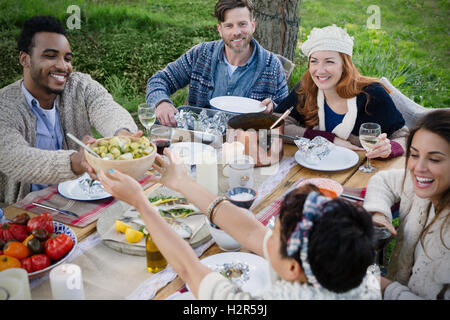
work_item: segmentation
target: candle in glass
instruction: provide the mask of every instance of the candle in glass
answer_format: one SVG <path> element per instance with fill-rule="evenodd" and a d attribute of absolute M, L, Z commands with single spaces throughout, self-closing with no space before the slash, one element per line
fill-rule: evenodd
<path fill-rule="evenodd" d="M 26 270 L 21 268 L 10 268 L 0 272 L 0 300 L 31 300 L 31 295 L 29 283 L 28 274 Z"/>
<path fill-rule="evenodd" d="M 74 264 L 63 264 L 56 267 L 51 270 L 49 275 L 52 294 L 54 300 L 84 300 L 85 298 L 82 277 L 81 271 L 80 267 Z"/>

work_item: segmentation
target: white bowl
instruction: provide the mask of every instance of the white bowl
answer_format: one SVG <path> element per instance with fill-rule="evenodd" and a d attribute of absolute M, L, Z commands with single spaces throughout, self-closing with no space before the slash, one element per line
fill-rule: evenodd
<path fill-rule="evenodd" d="M 237 251 L 241 249 L 241 246 L 239 242 L 238 242 L 224 231 L 213 226 L 212 225 L 208 218 L 205 215 L 205 221 L 207 225 L 211 235 L 215 241 L 218 246 L 224 251 Z"/>

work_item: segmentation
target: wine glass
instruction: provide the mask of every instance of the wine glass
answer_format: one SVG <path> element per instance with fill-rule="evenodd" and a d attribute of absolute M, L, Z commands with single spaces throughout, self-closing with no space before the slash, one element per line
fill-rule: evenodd
<path fill-rule="evenodd" d="M 138 105 L 138 116 L 141 123 L 146 129 L 146 131 L 149 131 L 155 122 L 156 121 L 155 106 L 153 105 L 148 105 L 147 103 L 143 103 Z"/>
<path fill-rule="evenodd" d="M 158 154 L 163 155 L 163 151 L 165 147 L 166 148 L 170 147 L 172 138 L 172 127 L 160 126 L 156 126 L 151 128 L 150 134 L 150 138 L 152 142 L 156 145 Z"/>
<path fill-rule="evenodd" d="M 381 133 L 381 128 L 379 124 L 375 123 L 363 123 L 359 130 L 359 139 L 364 149 L 368 152 L 372 151 L 373 147 L 378 141 L 378 137 Z M 367 161 L 366 165 L 360 166 L 359 170 L 366 173 L 369 173 L 377 171 L 376 167 L 371 166 L 369 157 Z"/>

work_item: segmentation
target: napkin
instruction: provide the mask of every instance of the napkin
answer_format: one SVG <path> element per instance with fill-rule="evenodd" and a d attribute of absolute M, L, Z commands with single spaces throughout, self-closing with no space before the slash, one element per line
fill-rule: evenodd
<path fill-rule="evenodd" d="M 51 213 L 53 220 L 77 227 L 84 227 L 97 220 L 102 213 L 111 211 L 122 210 L 122 205 L 119 201 L 112 197 L 106 199 L 91 201 L 78 201 L 65 198 L 58 193 L 57 189 L 57 185 L 53 185 L 41 190 L 29 193 L 25 198 L 15 204 L 16 207 L 39 214 L 46 212 Z M 77 218 L 59 213 L 55 211 L 38 207 L 31 203 L 35 202 L 57 208 L 73 212 L 80 216 Z M 155 183 L 149 181 L 151 175 L 146 175 L 138 182 L 143 186 L 144 190 Z"/>

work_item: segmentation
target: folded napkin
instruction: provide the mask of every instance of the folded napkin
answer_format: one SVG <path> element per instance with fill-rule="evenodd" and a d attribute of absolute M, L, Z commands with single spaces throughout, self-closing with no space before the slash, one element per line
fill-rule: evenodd
<path fill-rule="evenodd" d="M 65 198 L 58 193 L 57 189 L 57 185 L 53 185 L 44 189 L 30 193 L 23 199 L 15 204 L 16 207 L 39 214 L 46 212 L 50 213 L 55 221 L 78 227 L 84 227 L 97 220 L 103 212 L 108 211 L 122 210 L 121 202 L 112 197 L 106 199 L 91 201 L 78 201 Z M 34 202 L 60 209 L 68 210 L 80 216 L 77 218 L 59 213 L 55 211 L 38 207 L 32 204 Z M 155 183 L 149 181 L 151 175 L 145 175 L 139 182 L 143 187 L 145 189 Z"/>

